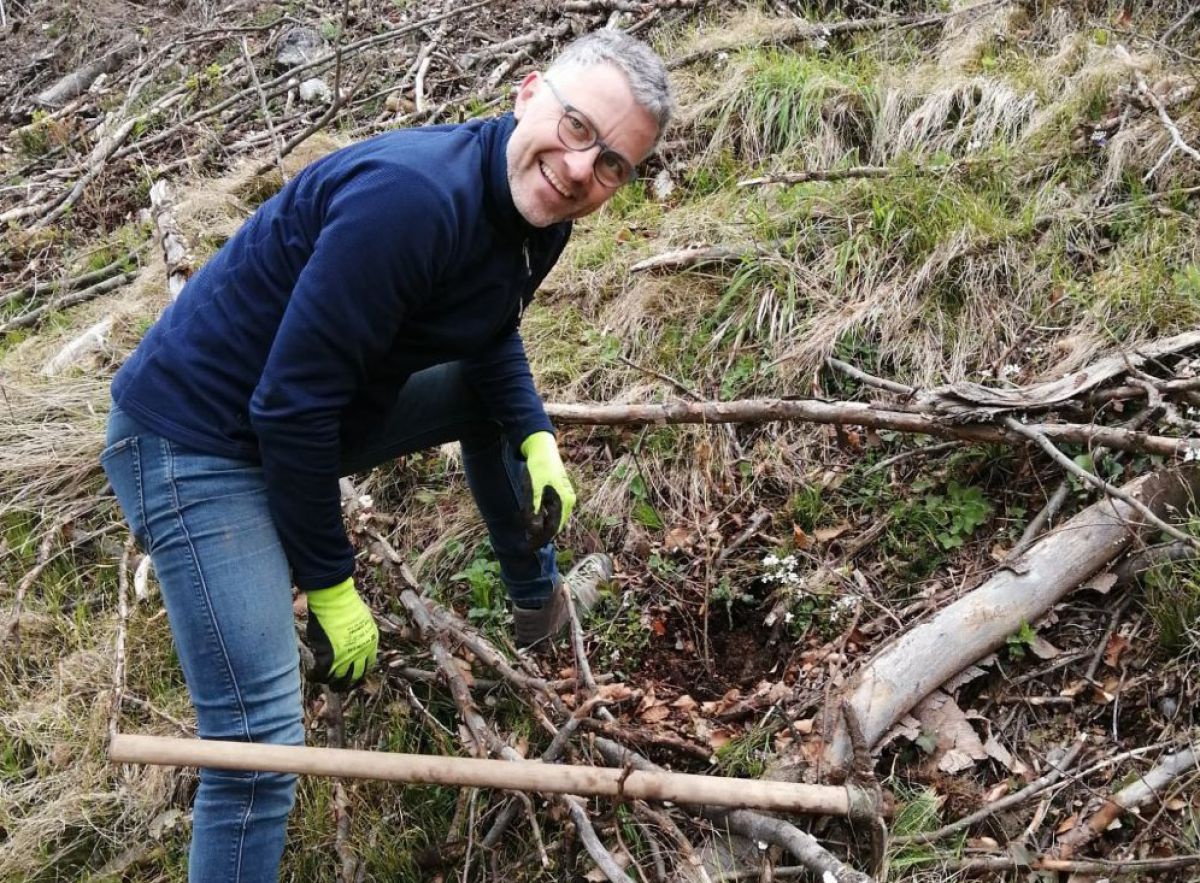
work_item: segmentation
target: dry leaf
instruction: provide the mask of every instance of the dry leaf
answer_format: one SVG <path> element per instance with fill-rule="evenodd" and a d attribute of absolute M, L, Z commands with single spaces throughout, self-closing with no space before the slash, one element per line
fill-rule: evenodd
<path fill-rule="evenodd" d="M 851 527 L 850 522 L 844 521 L 833 527 L 817 529 L 813 535 L 816 541 L 820 543 L 826 543 L 836 539 L 848 531 Z"/>
<path fill-rule="evenodd" d="M 1007 779 L 996 784 L 984 794 L 983 801 L 985 804 L 993 802 L 1005 796 L 1009 793 L 1010 789 L 1009 781 Z"/>
<path fill-rule="evenodd" d="M 1102 594 L 1108 594 L 1116 584 L 1117 578 L 1115 574 L 1111 572 L 1105 572 L 1096 575 L 1083 584 L 1083 588 L 1092 590 Z"/>
<path fill-rule="evenodd" d="M 689 528 L 680 526 L 681 527 L 675 527 L 668 531 L 664 540 L 664 547 L 669 552 L 690 551 L 694 541 L 693 534 Z"/>
<path fill-rule="evenodd" d="M 661 637 L 665 636 L 668 630 L 664 621 L 660 619 L 652 619 L 650 623 L 651 629 L 657 637 Z"/>
<path fill-rule="evenodd" d="M 691 711 L 698 707 L 698 702 L 686 693 L 672 702 L 670 706 L 687 711 Z"/>
<path fill-rule="evenodd" d="M 627 700 L 634 695 L 634 691 L 627 685 L 623 683 L 613 683 L 600 686 L 598 690 L 598 695 L 607 701 L 618 702 Z"/>
<path fill-rule="evenodd" d="M 793 538 L 796 548 L 802 551 L 810 549 L 814 543 L 813 538 L 806 533 L 800 526 L 793 524 Z"/>
<path fill-rule="evenodd" d="M 656 705 L 645 710 L 640 716 L 642 720 L 648 723 L 655 723 L 660 722 L 666 719 L 670 716 L 670 709 L 665 705 Z"/>
<path fill-rule="evenodd" d="M 708 742 L 714 751 L 717 751 L 732 740 L 734 734 L 730 731 L 725 729 L 717 729 L 708 734 Z"/>
<path fill-rule="evenodd" d="M 1056 834 L 1062 835 L 1075 827 L 1078 821 L 1078 814 L 1071 814 L 1061 822 L 1059 824 L 1056 828 Z"/>
<path fill-rule="evenodd" d="M 1028 644 L 1030 651 L 1041 660 L 1049 660 L 1053 659 L 1061 654 L 1060 650 L 1049 642 L 1040 636 L 1035 636 Z"/>
<path fill-rule="evenodd" d="M 938 769 L 948 773 L 960 772 L 973 766 L 975 761 L 986 759 L 988 755 L 981 741 L 962 710 L 950 696 L 940 691 L 935 691 L 918 705 L 913 711 L 920 722 L 922 736 L 934 741 L 934 758 Z"/>
<path fill-rule="evenodd" d="M 791 724 L 797 733 L 804 735 L 812 734 L 815 723 L 814 718 L 808 718 L 795 721 Z"/>
<path fill-rule="evenodd" d="M 1115 669 L 1118 668 L 1120 657 L 1131 645 L 1128 639 L 1118 634 L 1113 634 L 1109 639 L 1104 656 L 1104 662 L 1110 667 Z"/>

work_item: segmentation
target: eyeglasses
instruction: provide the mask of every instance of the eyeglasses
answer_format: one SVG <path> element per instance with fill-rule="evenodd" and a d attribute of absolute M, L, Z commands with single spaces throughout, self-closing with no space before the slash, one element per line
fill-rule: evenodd
<path fill-rule="evenodd" d="M 599 145 L 600 150 L 593 167 L 596 179 L 601 185 L 613 189 L 621 187 L 633 177 L 634 167 L 629 161 L 599 138 L 595 127 L 587 116 L 564 100 L 562 96 L 547 78 L 542 79 L 563 108 L 563 114 L 558 123 L 557 133 L 561 143 L 569 150 L 583 152 Z"/>

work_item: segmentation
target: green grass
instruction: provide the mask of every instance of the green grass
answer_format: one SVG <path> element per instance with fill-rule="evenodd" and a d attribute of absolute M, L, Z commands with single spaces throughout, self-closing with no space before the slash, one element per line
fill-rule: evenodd
<path fill-rule="evenodd" d="M 729 85 L 712 117 L 710 150 L 728 147 L 743 161 L 752 165 L 771 160 L 815 155 L 814 142 L 825 141 L 824 150 L 836 153 L 833 159 L 854 158 L 871 141 L 871 114 L 875 96 L 871 84 L 872 65 L 865 56 L 851 57 L 812 55 L 780 49 L 763 49 L 747 52 L 737 61 L 738 74 L 726 80 Z"/>

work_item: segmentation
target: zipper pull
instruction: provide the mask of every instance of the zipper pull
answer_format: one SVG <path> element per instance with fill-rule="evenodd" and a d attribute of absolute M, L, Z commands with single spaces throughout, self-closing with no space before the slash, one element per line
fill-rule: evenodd
<path fill-rule="evenodd" d="M 532 275 L 531 263 L 528 239 L 524 239 L 522 245 L 522 249 L 527 273 L 527 277 L 531 277 Z"/>

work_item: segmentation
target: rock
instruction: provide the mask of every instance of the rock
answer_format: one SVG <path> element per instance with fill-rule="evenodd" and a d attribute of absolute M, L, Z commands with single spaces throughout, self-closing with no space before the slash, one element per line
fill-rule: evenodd
<path fill-rule="evenodd" d="M 312 78 L 301 83 L 299 87 L 299 98 L 306 103 L 330 103 L 332 99 L 332 90 L 321 78 Z"/>
<path fill-rule="evenodd" d="M 291 68 L 314 61 L 327 51 L 328 45 L 324 38 L 316 31 L 307 27 L 294 27 L 285 33 L 279 40 L 275 61 L 277 66 L 283 68 Z"/>

